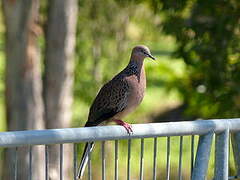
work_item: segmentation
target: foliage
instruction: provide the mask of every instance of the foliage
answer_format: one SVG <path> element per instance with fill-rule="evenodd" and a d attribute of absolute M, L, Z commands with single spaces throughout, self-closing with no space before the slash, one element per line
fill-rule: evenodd
<path fill-rule="evenodd" d="M 163 23 L 163 31 L 167 34 L 176 37 L 177 46 L 174 56 L 183 58 L 187 68 L 186 77 L 176 80 L 181 83 L 174 83 L 174 87 L 178 86 L 178 88 L 183 95 L 186 103 L 189 104 L 188 113 L 189 115 L 207 118 L 211 118 L 216 117 L 220 118 L 229 117 L 239 117 L 240 113 L 240 91 L 239 87 L 240 79 L 240 46 L 239 42 L 240 38 L 240 2 L 236 0 L 227 1 L 223 0 L 204 1 L 198 0 L 194 1 L 190 0 L 172 1 L 163 0 L 160 2 L 152 0 L 151 4 L 155 12 L 162 12 L 165 16 Z"/>

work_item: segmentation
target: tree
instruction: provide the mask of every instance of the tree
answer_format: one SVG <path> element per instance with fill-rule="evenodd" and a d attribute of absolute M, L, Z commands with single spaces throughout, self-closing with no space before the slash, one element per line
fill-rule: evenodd
<path fill-rule="evenodd" d="M 163 30 L 166 34 L 174 36 L 176 39 L 177 47 L 174 55 L 182 58 L 187 66 L 186 76 L 181 79 L 177 79 L 173 85 L 178 88 L 183 95 L 185 101 L 188 105 L 187 113 L 192 116 L 196 116 L 204 118 L 220 118 L 239 117 L 240 113 L 240 106 L 239 101 L 240 97 L 239 84 L 240 69 L 239 56 L 240 47 L 239 43 L 240 37 L 240 20 L 240 4 L 238 0 L 228 1 L 223 0 L 205 1 L 198 0 L 196 1 L 187 0 L 179 1 L 169 1 L 163 0 L 159 2 L 152 0 L 152 4 L 156 12 L 164 12 L 163 26 Z"/>
<path fill-rule="evenodd" d="M 42 90 L 40 67 L 40 58 L 39 49 L 37 43 L 37 38 L 39 31 L 37 24 L 38 20 L 38 12 L 39 2 L 35 0 L 13 1 L 3 0 L 3 7 L 4 17 L 6 28 L 6 84 L 6 106 L 8 130 L 12 131 L 15 130 L 38 129 L 44 129 L 43 114 L 43 104 L 41 96 Z M 18 150 L 19 154 L 19 162 L 21 162 L 21 166 L 19 166 L 18 175 L 19 179 L 27 179 L 27 174 L 26 167 L 28 167 L 28 156 L 26 148 L 21 148 Z M 5 161 L 6 166 L 5 174 L 3 179 L 12 179 L 13 174 L 13 168 L 9 167 L 14 163 L 14 152 L 11 150 L 6 150 Z M 42 169 L 39 162 L 40 154 L 39 148 L 34 148 L 33 151 L 34 156 L 33 173 L 33 177 L 37 177 L 39 179 L 43 179 L 42 175 L 43 175 Z"/>
<path fill-rule="evenodd" d="M 72 98 L 73 74 L 74 59 L 75 41 L 75 34 L 77 19 L 77 0 L 53 0 L 49 1 L 49 5 L 48 18 L 46 32 L 46 55 L 45 59 L 44 88 L 44 94 L 45 112 L 46 128 L 65 128 L 70 126 L 72 116 L 71 112 Z M 51 179 L 59 179 L 59 172 L 58 168 L 59 160 L 59 154 L 55 152 L 59 152 L 59 145 L 54 145 L 49 147 L 49 158 L 50 170 L 49 174 Z M 72 165 L 71 156 L 65 156 L 64 165 L 64 177 L 69 177 L 66 175 L 68 170 Z M 69 154 L 70 148 L 72 146 L 64 145 L 64 154 Z"/>
<path fill-rule="evenodd" d="M 75 43 L 75 32 L 77 20 L 77 0 L 53 0 L 48 2 L 49 8 L 45 42 L 46 43 L 45 50 L 46 54 L 44 64 L 43 72 L 44 78 L 43 83 L 41 76 L 40 48 L 38 46 L 38 36 L 41 32 L 41 28 L 39 24 L 39 1 L 35 0 L 13 1 L 4 0 L 3 3 L 4 17 L 6 28 L 6 53 L 7 65 L 6 74 L 6 97 L 8 130 L 18 130 L 69 127 L 71 122 L 71 113 L 74 57 Z M 58 167 L 59 161 L 58 153 L 60 149 L 56 146 L 49 146 L 49 159 L 50 169 L 49 174 L 51 179 L 59 179 Z M 29 167 L 28 148 L 19 148 L 18 155 L 21 166 L 18 166 L 18 179 L 28 179 L 27 171 L 25 170 Z M 36 179 L 43 179 L 43 166 L 40 160 L 45 154 L 35 147 L 33 149 L 33 173 L 32 177 Z M 14 173 L 11 167 L 14 163 L 14 150 L 7 150 L 5 158 L 6 168 L 4 179 L 10 179 Z M 71 166 L 71 156 L 65 156 L 64 162 L 64 177 L 69 177 L 67 173 Z M 64 145 L 64 154 L 69 154 L 70 148 L 68 145 Z"/>

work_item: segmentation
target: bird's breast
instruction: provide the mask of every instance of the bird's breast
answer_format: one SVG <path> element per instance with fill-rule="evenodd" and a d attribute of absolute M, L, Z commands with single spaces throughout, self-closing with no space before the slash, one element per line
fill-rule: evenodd
<path fill-rule="evenodd" d="M 146 87 L 146 83 L 145 74 L 143 71 L 143 73 L 140 77 L 134 76 L 136 75 L 127 77 L 127 80 L 130 88 L 129 91 L 127 106 L 122 112 L 117 115 L 118 117 L 116 118 L 121 118 L 126 116 L 128 114 L 135 110 L 138 105 L 142 102 L 144 95 Z"/>
<path fill-rule="evenodd" d="M 146 87 L 146 82 L 145 73 L 143 72 L 144 73 L 140 75 L 140 78 L 135 76 L 136 77 L 131 77 L 135 79 L 134 80 L 129 82 L 132 82 L 132 84 L 130 84 L 131 92 L 130 90 L 129 99 L 129 104 L 135 107 L 136 106 L 138 106 L 141 102 L 144 96 L 145 91 Z"/>

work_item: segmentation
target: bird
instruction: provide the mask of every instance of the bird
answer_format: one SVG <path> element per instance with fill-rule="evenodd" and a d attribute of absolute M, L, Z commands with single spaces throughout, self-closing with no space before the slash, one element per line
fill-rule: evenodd
<path fill-rule="evenodd" d="M 90 108 L 87 123 L 86 121 L 85 127 L 91 127 L 100 125 L 106 122 L 113 122 L 124 127 L 129 135 L 133 132 L 131 125 L 121 119 L 136 109 L 143 99 L 146 86 L 146 79 L 144 65 L 144 59 L 148 57 L 155 60 L 150 51 L 148 47 L 144 45 L 136 45 L 132 50 L 129 63 L 124 69 L 105 84 L 101 88 L 93 102 Z M 88 142 L 85 146 L 82 157 L 79 167 L 77 176 L 80 180 L 83 176 L 84 171 L 88 162 L 89 153 L 91 153 L 94 146 L 94 142 Z"/>

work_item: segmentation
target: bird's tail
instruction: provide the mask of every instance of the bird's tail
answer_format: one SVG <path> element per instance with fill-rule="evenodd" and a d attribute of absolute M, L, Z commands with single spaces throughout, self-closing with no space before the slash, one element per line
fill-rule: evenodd
<path fill-rule="evenodd" d="M 89 153 L 91 153 L 93 149 L 94 145 L 94 142 L 89 142 L 87 143 L 86 143 L 82 157 L 78 171 L 77 178 L 80 179 L 83 177 L 84 171 L 88 162 L 89 158 Z"/>

